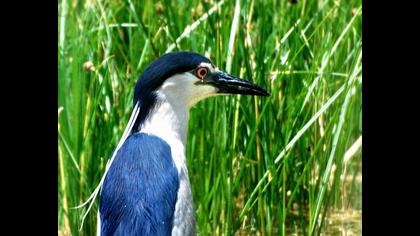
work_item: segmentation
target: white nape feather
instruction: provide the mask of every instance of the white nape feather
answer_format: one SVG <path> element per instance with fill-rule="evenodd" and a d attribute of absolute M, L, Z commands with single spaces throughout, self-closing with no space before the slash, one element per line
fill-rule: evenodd
<path fill-rule="evenodd" d="M 121 147 L 127 138 L 131 131 L 134 125 L 138 115 L 140 111 L 139 103 L 136 103 L 132 113 L 125 130 L 112 156 L 107 163 L 105 171 L 98 185 L 87 200 L 82 204 L 78 206 L 74 207 L 75 208 L 80 208 L 84 206 L 90 202 L 89 206 L 85 214 L 83 215 L 80 230 L 83 228 L 84 221 L 87 215 L 90 211 L 97 196 L 101 189 L 106 176 L 111 165 L 118 151 Z"/>
<path fill-rule="evenodd" d="M 100 215 L 100 211 L 98 208 L 97 215 L 97 236 L 101 236 L 101 220 Z"/>

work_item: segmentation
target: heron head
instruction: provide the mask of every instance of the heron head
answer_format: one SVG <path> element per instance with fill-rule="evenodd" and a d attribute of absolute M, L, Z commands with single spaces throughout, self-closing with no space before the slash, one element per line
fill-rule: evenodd
<path fill-rule="evenodd" d="M 155 104 L 159 102 L 160 98 L 165 99 L 173 104 L 177 106 L 182 106 L 188 109 L 200 101 L 211 96 L 231 94 L 236 94 L 266 96 L 270 95 L 263 89 L 255 84 L 220 71 L 208 58 L 193 52 L 173 52 L 165 54 L 150 64 L 141 76 L 136 85 L 134 95 L 134 106 L 138 103 L 141 105 L 140 122 L 149 114 Z"/>
<path fill-rule="evenodd" d="M 151 93 L 157 94 L 164 92 L 173 94 L 179 103 L 184 103 L 189 107 L 208 97 L 217 95 L 236 94 L 266 96 L 270 95 L 263 89 L 255 84 L 228 74 L 218 69 L 209 59 L 194 52 L 174 52 L 163 55 L 148 66 L 139 80 L 136 85 L 134 97 L 134 103 L 142 99 L 144 95 Z"/>

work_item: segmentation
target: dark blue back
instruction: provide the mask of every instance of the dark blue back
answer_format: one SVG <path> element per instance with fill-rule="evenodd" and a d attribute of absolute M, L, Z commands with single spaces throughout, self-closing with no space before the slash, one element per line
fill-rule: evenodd
<path fill-rule="evenodd" d="M 142 133 L 137 133 L 128 137 L 117 154 L 105 179 L 101 195 L 100 206 L 101 228 L 101 235 L 105 236 L 112 235 L 170 235 L 172 228 L 173 218 L 179 185 L 178 172 L 171 156 L 171 151 L 169 145 L 164 141 L 158 137 Z"/>

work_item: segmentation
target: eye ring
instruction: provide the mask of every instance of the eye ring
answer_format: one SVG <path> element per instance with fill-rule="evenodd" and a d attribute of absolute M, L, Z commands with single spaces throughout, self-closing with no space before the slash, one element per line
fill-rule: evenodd
<path fill-rule="evenodd" d="M 199 68 L 195 71 L 197 76 L 201 79 L 203 79 L 208 73 L 208 69 L 204 67 L 201 67 Z"/>

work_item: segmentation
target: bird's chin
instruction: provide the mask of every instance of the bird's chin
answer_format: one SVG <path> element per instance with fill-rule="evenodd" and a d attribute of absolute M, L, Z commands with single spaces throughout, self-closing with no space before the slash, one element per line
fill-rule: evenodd
<path fill-rule="evenodd" d="M 210 94 L 208 94 L 202 95 L 198 97 L 196 97 L 191 100 L 190 101 L 188 105 L 189 105 L 189 109 L 190 108 L 194 106 L 201 101 L 202 101 L 208 98 L 222 95 L 228 95 L 228 94 L 212 93 Z"/>

